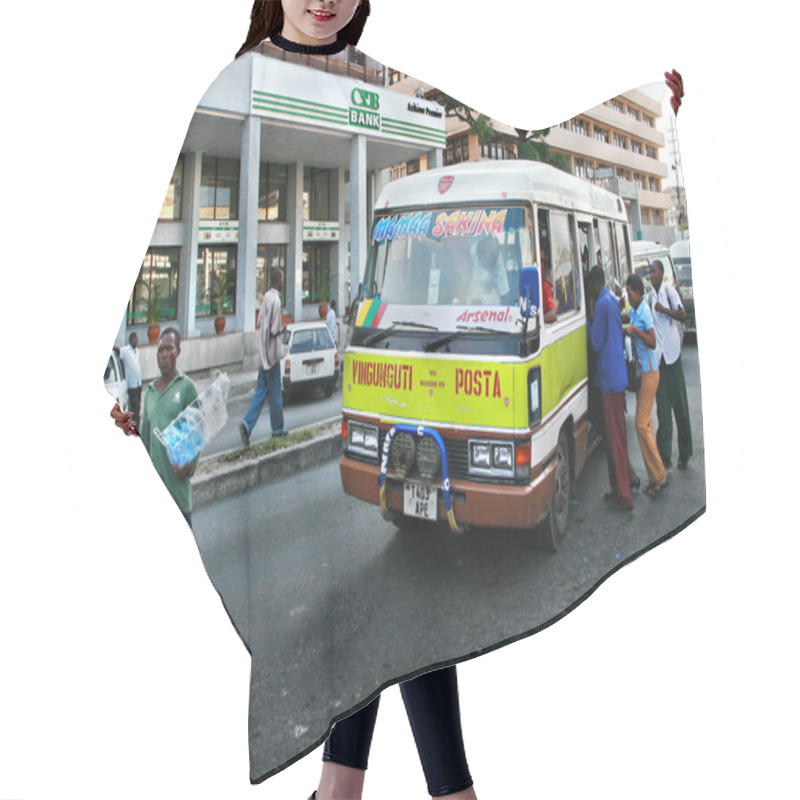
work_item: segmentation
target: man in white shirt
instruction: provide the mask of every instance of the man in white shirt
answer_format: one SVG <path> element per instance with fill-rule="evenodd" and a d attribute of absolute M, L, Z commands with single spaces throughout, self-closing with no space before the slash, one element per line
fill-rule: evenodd
<path fill-rule="evenodd" d="M 286 348 L 281 339 L 286 329 L 282 321 L 282 309 L 280 293 L 283 287 L 283 274 L 280 268 L 273 267 L 270 274 L 271 288 L 264 296 L 259 316 L 260 333 L 259 344 L 260 364 L 256 391 L 247 413 L 240 426 L 240 434 L 244 445 L 249 446 L 251 433 L 260 415 L 265 399 L 269 398 L 271 428 L 273 437 L 285 436 L 287 432 L 284 424 L 282 386 L 280 367 L 281 360 L 286 354 Z"/>
<path fill-rule="evenodd" d="M 328 305 L 328 310 L 326 318 L 326 325 L 338 350 L 338 333 L 336 317 L 337 303 L 335 299 L 331 299 Z"/>
<path fill-rule="evenodd" d="M 134 425 L 138 430 L 140 419 L 141 384 L 141 371 L 138 347 L 139 338 L 137 332 L 132 332 L 129 337 L 129 344 L 121 348 L 119 355 L 124 367 L 130 409 L 133 413 L 132 420 Z"/>
<path fill-rule="evenodd" d="M 678 435 L 678 469 L 685 469 L 693 452 L 692 436 L 687 394 L 681 360 L 681 324 L 686 320 L 686 314 L 679 294 L 674 288 L 664 283 L 664 268 L 661 261 L 653 260 L 649 271 L 652 288 L 647 299 L 653 315 L 657 341 L 656 354 L 659 361 L 660 380 L 656 395 L 658 426 L 656 438 L 658 449 L 665 467 L 670 468 L 672 464 L 671 459 L 673 433 L 672 418 L 674 414 Z"/>

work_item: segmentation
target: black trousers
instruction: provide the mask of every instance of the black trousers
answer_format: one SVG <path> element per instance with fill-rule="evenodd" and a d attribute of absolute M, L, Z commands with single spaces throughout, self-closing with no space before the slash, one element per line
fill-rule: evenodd
<path fill-rule="evenodd" d="M 456 670 L 454 666 L 423 674 L 400 685 L 401 691 L 422 765 L 430 795 L 434 797 L 450 794 L 467 789 L 473 785 L 466 759 L 461 729 Z M 380 696 L 361 710 L 337 723 L 325 744 L 323 760 L 366 771 Z"/>

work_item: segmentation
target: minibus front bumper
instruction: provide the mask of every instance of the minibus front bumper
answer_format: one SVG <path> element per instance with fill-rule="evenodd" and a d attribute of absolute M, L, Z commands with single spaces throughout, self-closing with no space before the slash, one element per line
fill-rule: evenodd
<path fill-rule="evenodd" d="M 554 491 L 556 463 L 552 458 L 547 464 L 533 470 L 531 482 L 523 486 L 453 479 L 450 485 L 453 510 L 458 523 L 478 527 L 493 527 L 530 529 L 540 522 L 548 511 Z M 345 493 L 367 502 L 380 505 L 379 465 L 358 460 L 345 455 L 340 462 L 341 479 Z M 403 481 L 388 475 L 385 482 L 387 507 L 398 514 L 403 514 Z M 446 509 L 442 489 L 438 485 L 438 520 L 446 520 Z"/>

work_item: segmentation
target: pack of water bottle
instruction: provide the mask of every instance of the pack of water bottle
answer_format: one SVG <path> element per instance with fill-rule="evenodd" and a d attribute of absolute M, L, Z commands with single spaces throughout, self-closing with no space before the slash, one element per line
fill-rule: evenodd
<path fill-rule="evenodd" d="M 213 383 L 200 393 L 195 401 L 185 409 L 162 431 L 156 429 L 155 434 L 164 446 L 170 462 L 180 468 L 194 460 L 202 451 L 213 437 L 223 428 L 227 421 L 227 402 L 229 386 L 229 377 L 224 373 L 218 372 Z"/>
<path fill-rule="evenodd" d="M 189 406 L 163 431 L 163 443 L 170 461 L 174 465 L 180 468 L 193 461 L 206 446 L 206 440 L 203 434 L 203 415 L 199 408 Z"/>

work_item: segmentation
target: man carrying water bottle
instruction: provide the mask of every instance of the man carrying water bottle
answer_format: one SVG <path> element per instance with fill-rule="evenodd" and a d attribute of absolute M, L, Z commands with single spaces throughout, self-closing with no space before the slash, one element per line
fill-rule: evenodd
<path fill-rule="evenodd" d="M 190 477 L 194 474 L 198 461 L 198 456 L 181 467 L 172 464 L 163 445 L 155 435 L 156 429 L 163 432 L 180 413 L 197 399 L 197 389 L 192 380 L 177 371 L 177 360 L 180 353 L 180 333 L 171 326 L 163 332 L 158 342 L 157 359 L 160 377 L 149 384 L 143 399 L 140 435 L 156 470 L 191 528 L 192 494 Z"/>

